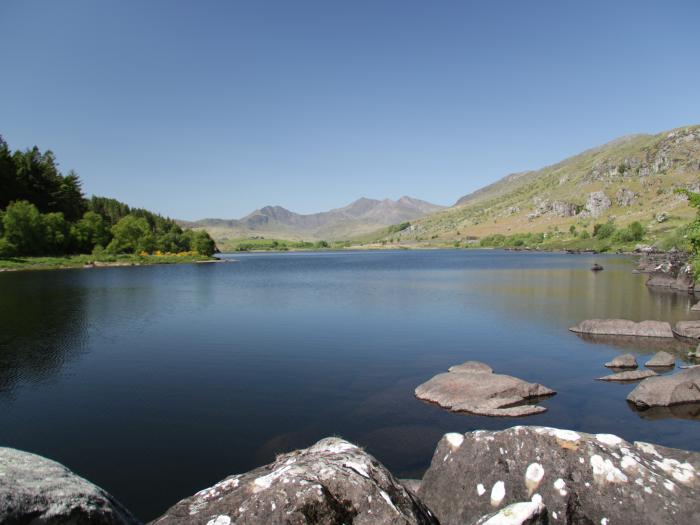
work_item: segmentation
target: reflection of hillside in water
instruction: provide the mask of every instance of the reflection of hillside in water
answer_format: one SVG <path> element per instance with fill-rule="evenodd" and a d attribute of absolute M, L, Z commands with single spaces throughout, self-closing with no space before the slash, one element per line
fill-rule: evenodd
<path fill-rule="evenodd" d="M 700 403 L 691 403 L 678 405 L 674 405 L 667 407 L 657 406 L 642 410 L 638 409 L 635 404 L 627 402 L 630 410 L 642 419 L 653 421 L 675 418 L 700 421 Z"/>
<path fill-rule="evenodd" d="M 17 383 L 26 381 L 37 382 L 48 378 L 59 371 L 66 361 L 73 358 L 84 349 L 86 338 L 86 317 L 85 298 L 83 290 L 66 290 L 61 284 L 60 277 L 54 272 L 31 272 L 31 274 L 21 274 L 5 275 L 0 282 L 0 384 L 0 394 L 11 393 Z"/>
<path fill-rule="evenodd" d="M 646 275 L 632 273 L 634 266 L 632 258 L 596 259 L 607 268 L 602 272 L 592 272 L 586 268 L 509 268 L 502 271 L 471 271 L 464 274 L 468 279 L 461 285 L 466 292 L 476 288 L 483 296 L 483 303 L 498 309 L 507 316 L 521 319 L 526 308 L 529 318 L 533 317 L 550 325 L 570 326 L 588 318 L 619 318 L 637 321 L 652 319 L 668 321 L 672 323 L 689 318 L 692 299 L 688 294 L 668 293 L 653 291 L 646 287 Z"/>

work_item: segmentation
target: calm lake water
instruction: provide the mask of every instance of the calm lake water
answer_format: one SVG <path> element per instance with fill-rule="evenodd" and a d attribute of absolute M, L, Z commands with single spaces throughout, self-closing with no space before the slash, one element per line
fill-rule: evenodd
<path fill-rule="evenodd" d="M 593 380 L 608 372 L 602 365 L 622 350 L 635 352 L 643 359 L 657 348 L 632 344 L 624 348 L 584 341 L 566 329 L 582 319 L 596 317 L 677 320 L 699 317 L 688 311 L 693 301 L 685 294 L 649 292 L 644 284 L 645 276 L 633 274 L 635 259 L 618 256 L 586 256 L 453 250 L 423 251 L 258 254 L 235 255 L 236 263 L 13 273 L 0 273 L 0 445 L 31 451 L 56 460 L 108 490 L 145 521 L 154 518 L 171 505 L 230 474 L 242 472 L 270 461 L 276 453 L 308 445 L 325 436 L 339 435 L 364 446 L 400 477 L 420 477 L 429 464 L 436 442 L 444 432 L 504 428 L 517 424 L 549 425 L 585 431 L 614 433 L 626 438 L 697 450 L 700 446 L 700 425 L 697 420 L 643 417 L 630 409 L 624 399 L 634 385 L 605 384 Z M 453 414 L 413 398 L 414 387 L 454 364 L 473 359 L 485 361 L 496 370 L 553 387 L 559 394 L 543 402 L 549 412 L 522 419 L 500 419 Z M 588 269 L 597 260 L 606 271 L 595 274 Z"/>

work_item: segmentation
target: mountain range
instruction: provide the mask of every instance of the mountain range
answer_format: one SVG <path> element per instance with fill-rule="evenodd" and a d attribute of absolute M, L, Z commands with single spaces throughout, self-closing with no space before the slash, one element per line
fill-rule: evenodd
<path fill-rule="evenodd" d="M 232 239 L 263 237 L 290 240 L 326 240 L 349 239 L 376 231 L 391 225 L 411 221 L 440 210 L 445 207 L 405 196 L 397 200 L 386 199 L 382 200 L 361 198 L 344 207 L 313 214 L 299 214 L 279 206 L 267 206 L 256 210 L 241 219 L 205 219 L 193 222 L 178 221 L 184 227 L 207 230 L 218 243 L 223 244 Z"/>

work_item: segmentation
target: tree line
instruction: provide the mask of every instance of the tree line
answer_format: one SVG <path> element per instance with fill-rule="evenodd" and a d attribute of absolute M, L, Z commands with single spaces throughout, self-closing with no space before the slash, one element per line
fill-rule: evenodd
<path fill-rule="evenodd" d="M 169 252 L 167 253 L 194 252 L 209 256 L 216 251 L 216 244 L 206 231 L 184 230 L 173 220 L 140 208 L 133 208 L 115 199 L 93 196 L 88 199 L 83 193 L 79 176 L 72 170 L 65 175 L 60 172 L 54 154 L 49 150 L 42 152 L 37 146 L 23 151 L 11 151 L 4 139 L 0 136 L 0 258 L 106 252 L 111 254 Z"/>

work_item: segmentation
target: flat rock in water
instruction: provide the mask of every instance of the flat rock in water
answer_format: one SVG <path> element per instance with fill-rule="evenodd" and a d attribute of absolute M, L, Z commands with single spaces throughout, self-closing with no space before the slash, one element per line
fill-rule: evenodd
<path fill-rule="evenodd" d="M 684 369 L 675 374 L 650 378 L 643 381 L 628 395 L 627 400 L 640 408 L 645 408 L 659 406 L 669 406 L 690 403 L 700 403 L 700 367 Z"/>
<path fill-rule="evenodd" d="M 666 322 L 650 320 L 638 322 L 622 319 L 592 319 L 583 321 L 578 325 L 570 328 L 571 332 L 598 335 L 613 335 L 645 337 L 673 338 L 673 333 L 670 324 Z"/>
<path fill-rule="evenodd" d="M 679 337 L 687 339 L 691 339 L 695 340 L 700 339 L 700 321 L 680 321 L 674 326 L 673 332 Z"/>
<path fill-rule="evenodd" d="M 436 403 L 442 407 L 457 412 L 468 412 L 474 414 L 488 416 L 508 416 L 513 417 L 542 413 L 547 409 L 540 406 L 523 404 L 530 400 L 555 394 L 555 391 L 536 383 L 530 383 L 511 376 L 493 373 L 489 366 L 479 362 L 471 361 L 460 365 L 451 367 L 449 372 L 438 374 L 415 389 L 415 395 L 420 399 Z"/>
<path fill-rule="evenodd" d="M 424 477 L 418 495 L 436 515 L 442 525 L 458 525 L 474 523 L 487 514 L 519 502 L 529 502 L 546 505 L 550 523 L 593 524 L 678 525 L 682 523 L 700 523 L 700 453 L 677 450 L 640 442 L 632 444 L 610 434 L 590 434 L 544 427 L 520 427 L 499 431 L 477 431 L 464 434 L 453 433 L 445 435 L 438 445 L 429 468 Z M 495 523 L 511 523 L 505 520 Z"/>
<path fill-rule="evenodd" d="M 603 381 L 622 382 L 637 381 L 658 375 L 657 373 L 651 370 L 635 370 L 631 371 L 625 371 L 608 375 L 603 377 L 598 378 L 598 380 Z"/>
<path fill-rule="evenodd" d="M 691 307 L 691 311 L 700 311 L 700 302 L 698 302 Z"/>
<path fill-rule="evenodd" d="M 633 354 L 624 354 L 614 358 L 612 361 L 605 363 L 604 367 L 611 368 L 627 368 L 636 369 L 638 366 L 636 358 Z"/>
<path fill-rule="evenodd" d="M 135 525 L 140 523 L 124 507 L 105 491 L 75 474 L 61 464 L 37 455 L 9 448 L 0 448 L 0 523 L 15 524 Z"/>
<path fill-rule="evenodd" d="M 438 525 L 437 521 L 428 509 L 375 459 L 357 446 L 338 438 L 325 438 L 309 448 L 281 455 L 272 463 L 244 474 L 228 477 L 215 485 L 179 502 L 151 524 L 156 525 L 226 525 L 308 524 L 333 525 L 342 523 L 367 524 Z"/>
<path fill-rule="evenodd" d="M 667 352 L 661 351 L 653 356 L 650 360 L 645 363 L 645 367 L 671 368 L 675 366 L 675 356 Z"/>

